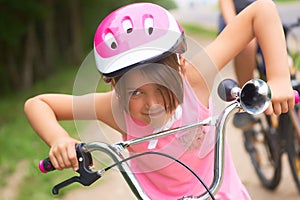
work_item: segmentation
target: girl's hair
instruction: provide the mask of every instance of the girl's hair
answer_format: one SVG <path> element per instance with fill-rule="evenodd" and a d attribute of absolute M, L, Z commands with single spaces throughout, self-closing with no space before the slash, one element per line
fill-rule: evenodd
<path fill-rule="evenodd" d="M 179 61 L 180 57 L 176 54 L 172 54 L 165 58 L 154 63 L 149 63 L 138 66 L 130 70 L 129 72 L 137 70 L 147 81 L 147 83 L 153 83 L 159 85 L 162 96 L 164 100 L 164 105 L 166 112 L 171 113 L 177 106 L 183 102 L 183 83 L 182 78 L 180 74 L 181 67 Z M 128 111 L 127 107 L 130 96 L 126 92 L 126 81 L 131 81 L 126 78 L 126 74 L 118 77 L 114 77 L 112 80 L 112 85 L 115 89 L 116 92 L 119 97 L 120 103 L 126 111 Z"/>

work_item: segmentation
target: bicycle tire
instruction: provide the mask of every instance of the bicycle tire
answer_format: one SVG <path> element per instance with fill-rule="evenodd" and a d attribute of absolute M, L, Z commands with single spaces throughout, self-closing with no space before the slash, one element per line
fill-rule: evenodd
<path fill-rule="evenodd" d="M 243 132 L 244 138 L 244 145 L 250 157 L 251 162 L 260 181 L 264 188 L 271 190 L 273 190 L 279 185 L 281 178 L 282 165 L 281 160 L 281 152 L 279 147 L 279 143 L 277 129 L 272 128 L 269 116 L 263 114 L 264 119 L 265 117 L 265 122 L 260 121 L 260 128 L 254 127 L 253 128 Z"/>
<path fill-rule="evenodd" d="M 284 121 L 286 129 L 288 129 L 285 135 L 286 139 L 286 151 L 288 155 L 288 159 L 293 178 L 296 185 L 297 190 L 300 192 L 300 142 L 298 137 L 297 139 L 297 134 L 293 125 L 291 118 L 288 116 L 286 116 L 286 120 Z M 295 109 L 299 110 L 296 108 L 295 108 Z"/>

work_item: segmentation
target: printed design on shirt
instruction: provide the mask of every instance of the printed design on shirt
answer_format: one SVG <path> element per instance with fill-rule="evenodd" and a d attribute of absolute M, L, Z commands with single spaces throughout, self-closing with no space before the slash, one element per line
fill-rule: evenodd
<path fill-rule="evenodd" d="M 190 151 L 195 150 L 200 148 L 204 140 L 205 136 L 205 131 L 202 126 L 195 128 L 188 131 L 186 133 L 182 134 L 178 137 L 178 139 L 183 147 L 187 150 Z"/>

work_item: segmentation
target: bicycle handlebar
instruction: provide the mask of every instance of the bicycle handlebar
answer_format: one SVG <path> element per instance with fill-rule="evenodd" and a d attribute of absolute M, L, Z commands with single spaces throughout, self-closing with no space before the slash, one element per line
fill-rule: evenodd
<path fill-rule="evenodd" d="M 170 135 L 180 131 L 205 125 L 216 126 L 216 135 L 217 137 L 215 146 L 214 167 L 214 176 L 213 181 L 207 192 L 197 197 L 183 197 L 184 200 L 193 199 L 205 199 L 209 198 L 211 194 L 215 194 L 218 190 L 221 184 L 224 170 L 224 155 L 225 133 L 225 127 L 229 115 L 234 111 L 241 110 L 241 108 L 250 113 L 255 114 L 262 113 L 269 103 L 271 96 L 270 91 L 265 82 L 259 79 L 254 79 L 248 82 L 240 89 L 235 81 L 229 79 L 225 79 L 219 84 L 218 91 L 218 95 L 225 101 L 234 101 L 233 103 L 226 107 L 216 120 L 215 118 L 211 117 L 196 123 L 161 132 L 141 138 L 121 142 L 111 145 L 101 142 L 96 142 L 85 144 L 83 143 L 76 145 L 76 151 L 79 164 L 79 168 L 76 172 L 81 176 L 74 176 L 53 187 L 52 193 L 57 195 L 60 189 L 74 182 L 78 182 L 85 186 L 89 186 L 101 177 L 104 172 L 111 168 L 111 167 L 94 172 L 90 168 L 93 164 L 91 152 L 96 151 L 102 151 L 112 158 L 122 173 L 123 176 L 129 186 L 138 199 L 150 199 L 144 192 L 143 189 L 131 171 L 130 166 L 125 161 L 129 160 L 124 158 L 120 152 L 127 147 L 135 144 Z M 49 158 L 39 161 L 39 170 L 44 173 L 55 170 Z M 298 92 L 294 90 L 296 103 L 298 103 L 300 98 Z M 248 101 L 246 108 L 245 106 L 243 95 L 247 94 Z"/>
<path fill-rule="evenodd" d="M 84 146 L 84 143 L 80 143 L 82 144 L 77 144 L 75 147 L 76 151 L 77 159 L 81 165 L 81 162 L 83 166 L 81 167 L 86 168 L 87 168 L 93 165 L 93 161 L 90 152 L 86 152 L 82 147 Z M 38 167 L 39 165 L 39 168 L 42 173 L 47 173 L 56 170 L 52 163 L 51 162 L 49 157 L 40 161 Z M 80 171 L 80 166 L 79 169 Z"/>
<path fill-rule="evenodd" d="M 80 176 L 78 177 L 73 177 L 53 187 L 52 192 L 54 194 L 58 194 L 60 188 L 64 187 L 72 183 L 77 182 L 85 186 L 89 186 L 101 177 L 97 172 L 92 172 L 90 169 L 91 166 L 93 166 L 93 162 L 92 158 L 91 153 L 86 151 L 84 147 L 85 145 L 84 143 L 80 143 L 75 146 L 77 158 L 79 164 L 79 168 L 76 172 L 80 174 Z M 55 169 L 51 162 L 49 158 L 40 161 L 39 164 L 39 168 L 41 172 L 46 173 L 52 171 L 56 170 Z"/>

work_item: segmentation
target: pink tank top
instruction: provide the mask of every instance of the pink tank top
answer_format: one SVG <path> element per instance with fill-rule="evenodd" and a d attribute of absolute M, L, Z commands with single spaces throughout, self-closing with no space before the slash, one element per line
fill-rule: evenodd
<path fill-rule="evenodd" d="M 157 155 L 147 155 L 131 160 L 130 164 L 135 175 L 144 190 L 150 198 L 155 200 L 160 199 L 177 199 L 185 196 L 194 195 L 199 195 L 207 191 L 205 189 L 192 173 L 176 162 L 168 158 Z M 128 148 L 130 154 L 152 151 L 162 152 L 168 154 L 181 161 L 187 165 L 198 174 L 198 175 L 206 184 L 209 187 L 213 179 L 214 152 L 213 150 L 215 136 L 214 131 L 214 127 L 199 127 L 194 129 L 181 132 L 155 140 L 135 145 Z M 198 101 L 188 82 L 184 79 L 184 101 L 177 109 L 174 115 L 163 129 L 173 128 L 187 124 L 190 124 L 205 119 L 210 116 L 210 111 Z M 238 176 L 230 155 L 230 152 L 226 144 L 225 161 L 225 171 L 222 186 L 214 198 L 225 200 L 233 199 L 246 200 L 250 198 L 245 188 L 242 184 Z M 154 128 L 131 118 L 129 115 L 125 114 L 127 133 L 127 140 L 136 138 L 151 134 L 161 130 L 154 130 Z"/>

